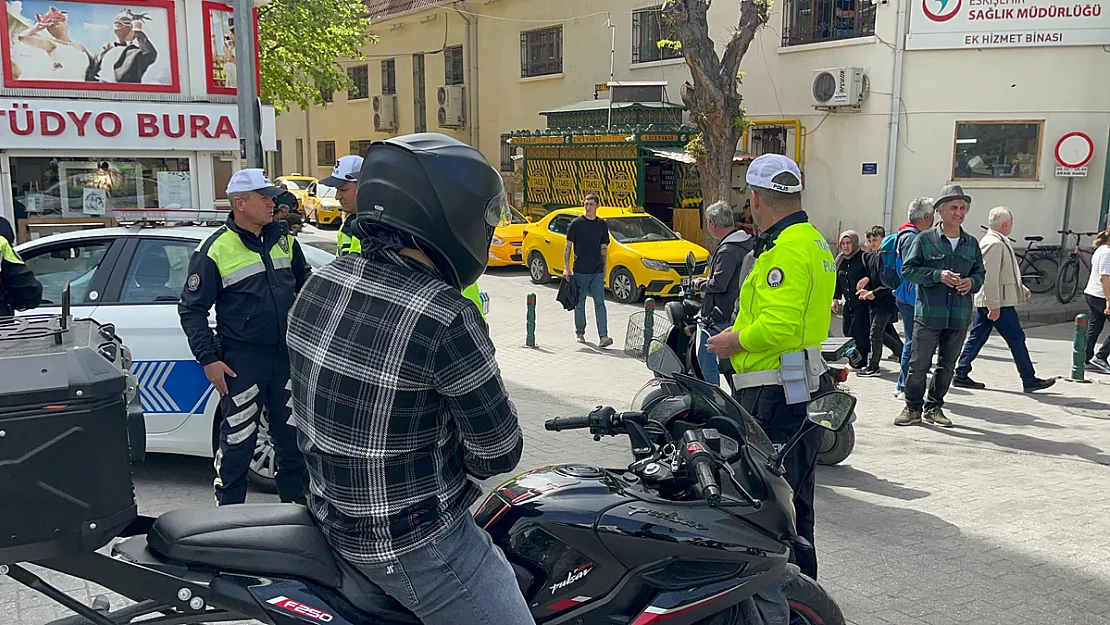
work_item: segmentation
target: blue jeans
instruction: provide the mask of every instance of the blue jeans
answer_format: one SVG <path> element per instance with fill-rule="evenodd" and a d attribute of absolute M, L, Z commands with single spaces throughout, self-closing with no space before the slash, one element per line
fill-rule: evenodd
<path fill-rule="evenodd" d="M 986 343 L 993 329 L 997 329 L 1009 347 L 1023 384 L 1028 385 L 1036 381 L 1035 371 L 1026 344 L 1026 337 L 1020 325 L 1019 317 L 1014 307 L 1001 307 L 998 321 L 992 321 L 987 317 L 988 309 L 978 307 L 975 319 L 968 338 L 963 348 L 955 374 L 958 379 L 969 378 L 972 368 L 971 364 Z"/>
<path fill-rule="evenodd" d="M 914 313 L 915 307 L 900 300 L 896 300 L 897 306 L 904 325 L 904 345 L 900 362 L 900 372 L 896 386 L 896 390 L 901 391 L 905 391 L 905 385 L 912 353 L 912 341 L 914 325 Z"/>
<path fill-rule="evenodd" d="M 470 514 L 464 514 L 446 533 L 416 550 L 401 556 L 392 563 L 377 565 L 357 565 L 358 569 L 372 582 L 412 612 L 426 625 L 534 625 L 534 621 L 520 591 L 514 572 L 500 549 L 493 544 L 489 534 L 477 526 Z"/>
<path fill-rule="evenodd" d="M 720 375 L 717 355 L 708 351 L 707 346 L 708 339 L 716 334 L 698 327 L 698 360 L 704 380 L 708 383 L 717 386 L 720 384 Z"/>
<path fill-rule="evenodd" d="M 585 303 L 588 294 L 594 301 L 595 316 L 599 337 L 607 337 L 607 314 L 605 302 L 604 275 L 599 273 L 594 274 L 574 273 L 573 278 L 576 282 L 578 289 L 578 296 L 574 313 L 576 334 L 580 336 L 585 335 L 586 325 L 586 314 Z"/>

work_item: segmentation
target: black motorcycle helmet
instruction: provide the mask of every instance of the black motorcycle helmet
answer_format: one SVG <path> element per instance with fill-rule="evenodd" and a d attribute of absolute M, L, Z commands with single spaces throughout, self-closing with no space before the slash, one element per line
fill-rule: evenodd
<path fill-rule="evenodd" d="M 377 225 L 413 238 L 415 246 L 429 257 L 445 281 L 460 289 L 477 281 L 487 265 L 489 247 L 494 230 L 509 214 L 502 178 L 479 151 L 446 135 L 435 133 L 418 133 L 372 143 L 366 154 L 360 174 L 357 196 L 358 227 L 363 234 Z"/>
<path fill-rule="evenodd" d="M 291 212 L 296 212 L 298 208 L 298 201 L 296 196 L 290 191 L 286 190 L 274 197 L 274 211 L 275 213 L 279 212 L 281 207 L 283 206 Z"/>

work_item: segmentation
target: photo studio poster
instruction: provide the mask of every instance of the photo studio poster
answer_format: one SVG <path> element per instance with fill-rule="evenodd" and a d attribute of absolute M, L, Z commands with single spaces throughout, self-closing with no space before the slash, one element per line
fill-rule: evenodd
<path fill-rule="evenodd" d="M 237 94 L 237 68 L 235 47 L 236 27 L 232 6 L 216 2 L 203 2 L 205 51 L 207 89 L 209 93 L 231 95 Z M 256 8 L 253 12 L 253 32 L 257 32 L 258 13 Z"/>
<path fill-rule="evenodd" d="M 6 28 L 2 32 L 2 59 L 5 84 L 10 87 L 51 89 L 179 93 L 177 29 L 173 0 L 6 0 Z"/>

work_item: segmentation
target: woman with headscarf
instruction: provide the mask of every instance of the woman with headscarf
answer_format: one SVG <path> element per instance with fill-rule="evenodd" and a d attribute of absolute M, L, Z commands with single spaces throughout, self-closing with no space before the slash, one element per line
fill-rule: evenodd
<path fill-rule="evenodd" d="M 835 260 L 837 279 L 832 305 L 834 313 L 842 313 L 844 336 L 853 338 L 858 352 L 863 355 L 870 354 L 870 310 L 868 302 L 859 299 L 857 286 L 862 279 L 870 275 L 860 248 L 859 235 L 854 231 L 848 230 L 841 233 L 838 239 L 839 253 Z"/>

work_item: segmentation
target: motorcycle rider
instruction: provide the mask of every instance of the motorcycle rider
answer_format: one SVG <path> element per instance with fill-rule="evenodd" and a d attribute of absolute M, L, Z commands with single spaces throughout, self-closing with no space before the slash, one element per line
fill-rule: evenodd
<path fill-rule="evenodd" d="M 804 423 L 809 395 L 830 383 L 819 374 L 824 370 L 819 346 L 828 337 L 831 318 L 830 306 L 836 282 L 834 259 L 823 236 L 810 224 L 801 202 L 802 183 L 800 170 L 794 161 L 779 154 L 766 154 L 752 161 L 745 177 L 751 191 L 752 214 L 761 233 L 756 239 L 753 255 L 755 262 L 742 287 L 735 327 L 708 340 L 709 351 L 730 359 L 736 373 L 732 380 L 744 408 L 761 422 L 772 442 L 779 446 L 787 442 Z M 793 489 L 798 534 L 810 543 L 809 548 L 794 549 L 793 558 L 805 575 L 817 578 L 817 562 L 814 541 L 814 473 L 822 432 L 815 429 L 802 438 L 785 459 L 786 478 Z"/>
<path fill-rule="evenodd" d="M 720 242 L 711 259 L 709 277 L 696 279 L 693 285 L 696 290 L 704 292 L 701 315 L 708 318 L 715 307 L 721 312 L 724 320 L 731 321 L 736 308 L 741 284 L 738 275 L 744 258 L 754 245 L 754 238 L 738 227 L 731 207 L 723 200 L 709 206 L 706 210 L 706 219 L 710 234 Z M 698 358 L 704 381 L 719 386 L 720 376 L 717 357 L 706 350 L 707 341 L 710 336 L 709 332 L 699 332 Z"/>
<path fill-rule="evenodd" d="M 320 184 L 336 188 L 336 198 L 340 205 L 342 211 L 345 215 L 337 237 L 337 247 L 336 256 L 340 257 L 349 254 L 357 254 L 361 250 L 360 241 L 352 234 L 351 227 L 356 217 L 356 197 L 358 189 L 359 174 L 363 166 L 364 157 L 356 155 L 350 155 L 339 158 L 331 175 L 319 181 Z"/>
<path fill-rule="evenodd" d="M 507 559 L 467 510 L 482 492 L 474 481 L 514 470 L 524 445 L 515 407 L 506 395 L 487 328 L 474 304 L 459 291 L 483 273 L 494 228 L 509 213 L 501 176 L 476 149 L 441 134 L 423 133 L 378 141 L 369 146 L 359 179 L 354 234 L 361 242 L 361 253 L 347 255 L 318 271 L 302 290 L 290 314 L 288 337 L 292 366 L 293 415 L 310 473 L 308 505 L 331 546 L 374 584 L 429 625 L 526 625 L 534 623 Z"/>
<path fill-rule="evenodd" d="M 13 316 L 16 310 L 23 310 L 35 308 L 40 304 L 43 288 L 31 269 L 27 267 L 11 246 L 7 238 L 0 236 L 0 317 Z"/>

